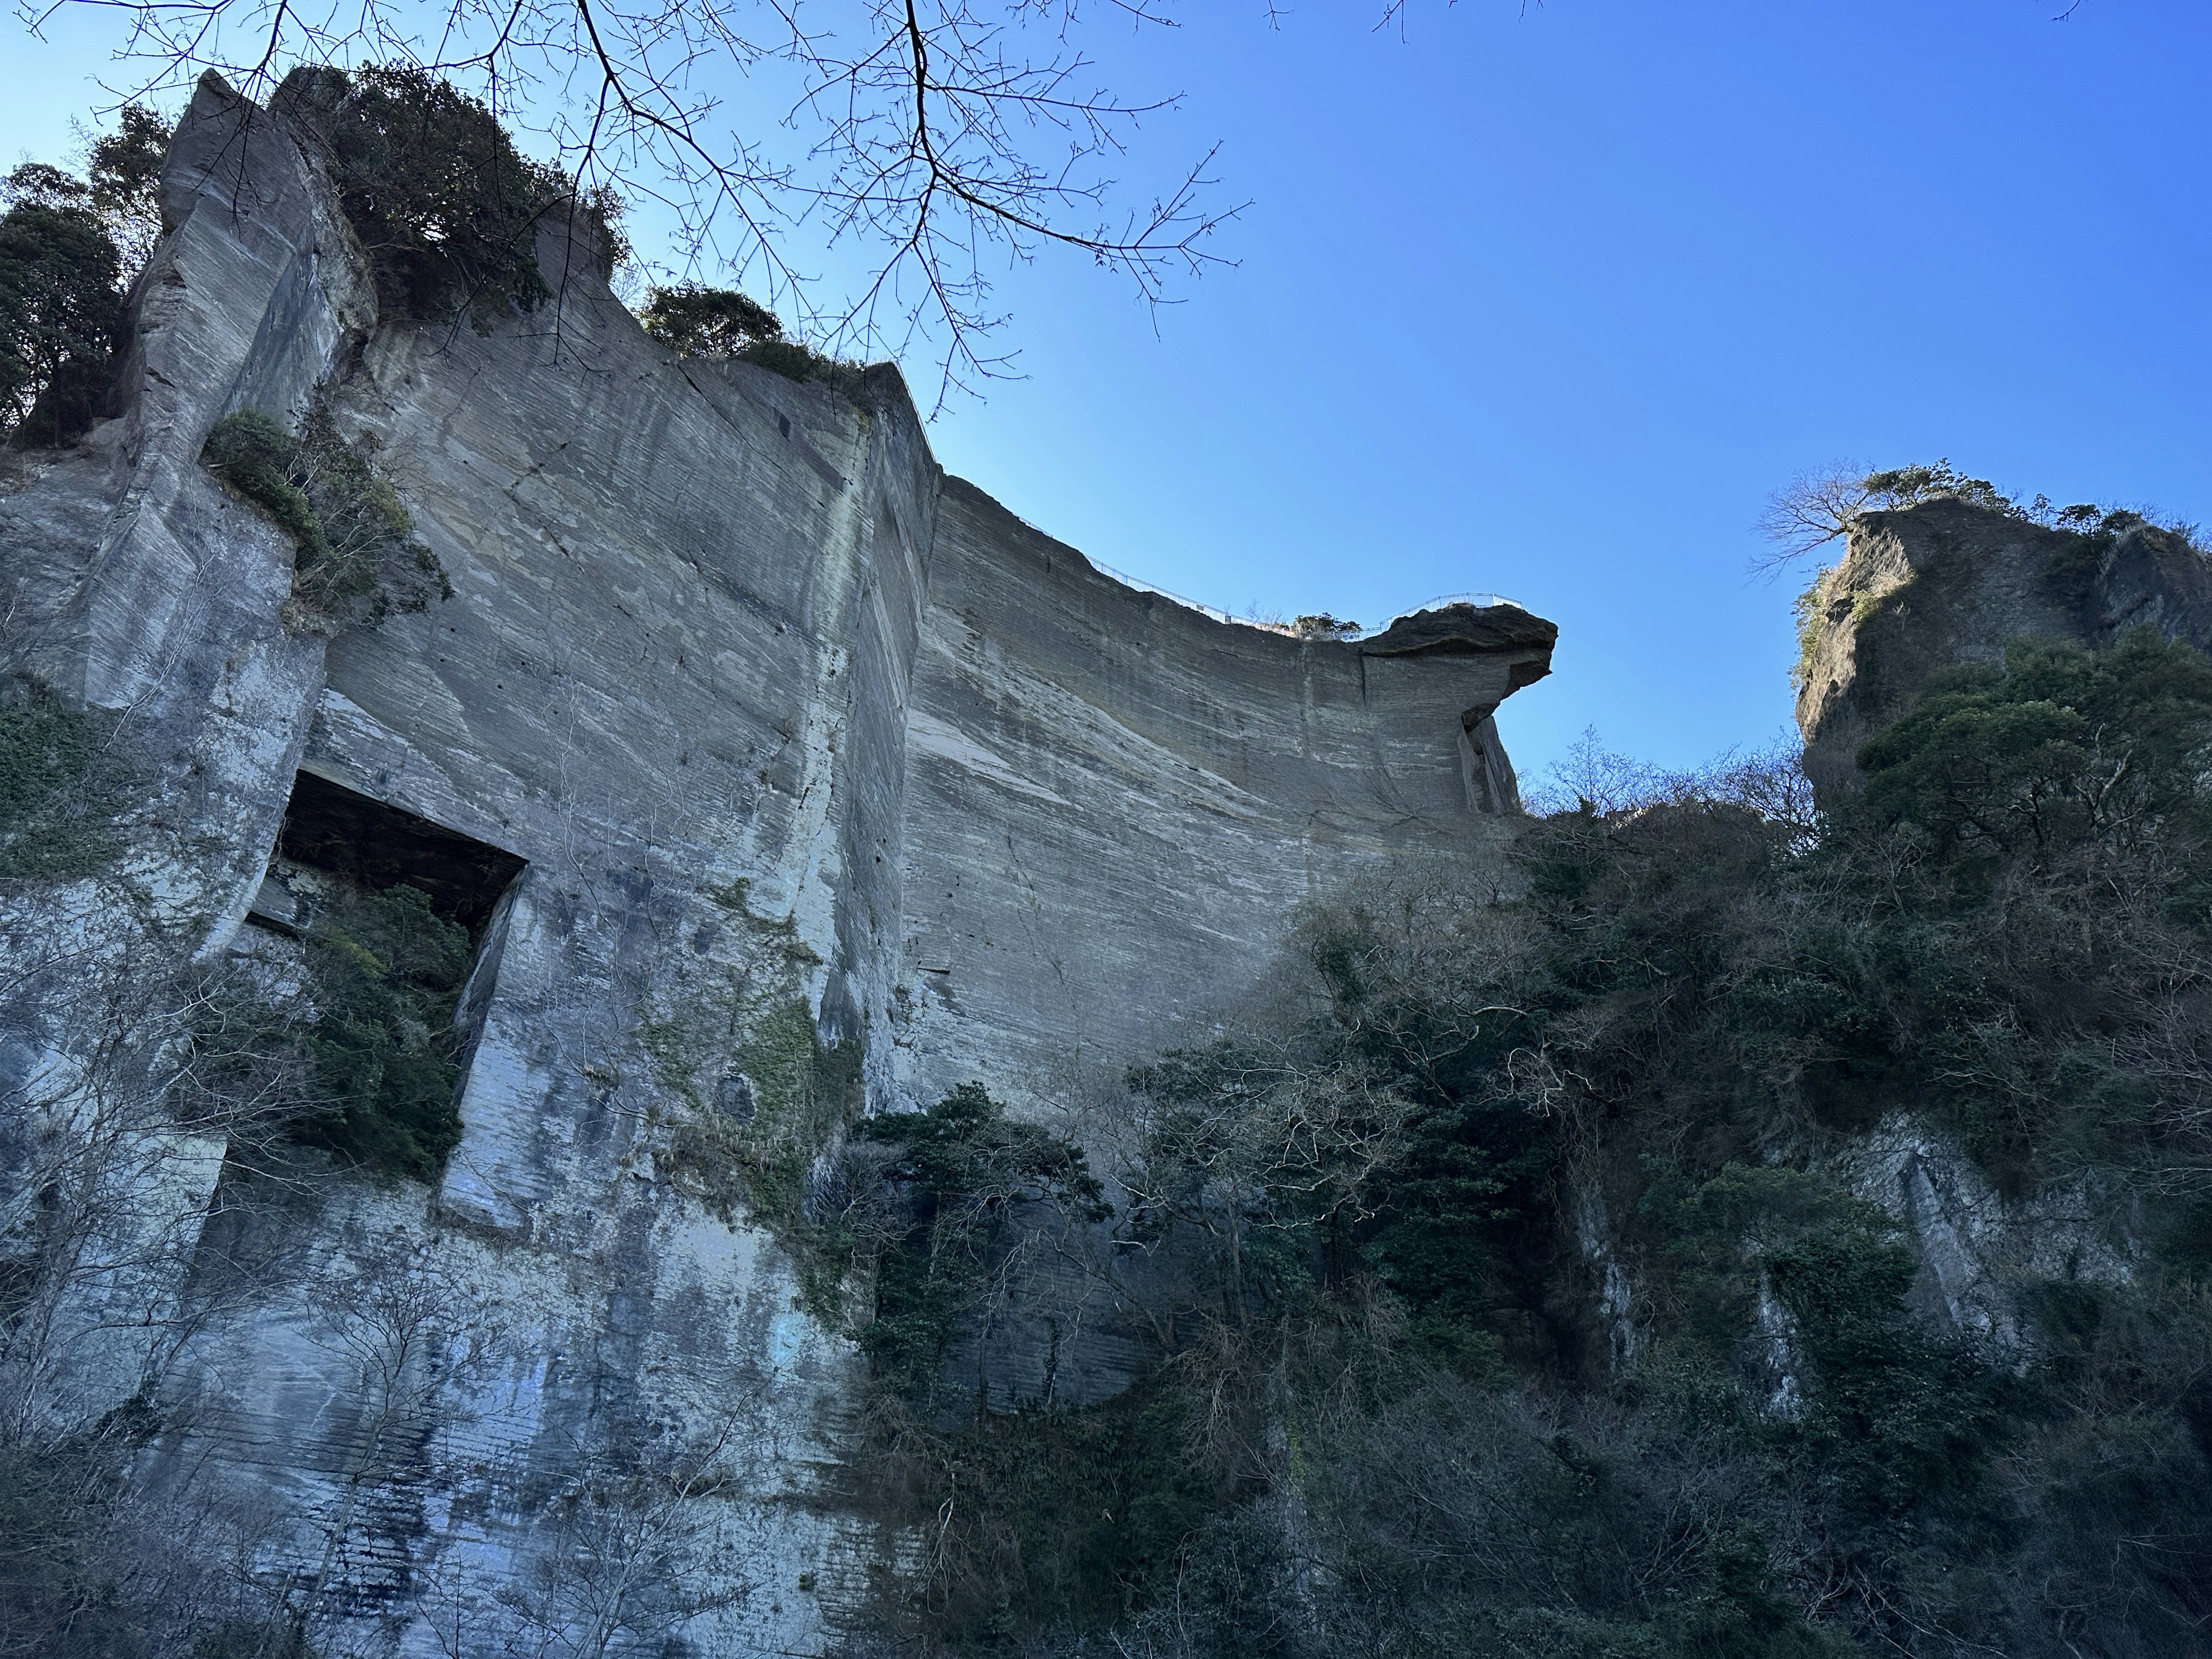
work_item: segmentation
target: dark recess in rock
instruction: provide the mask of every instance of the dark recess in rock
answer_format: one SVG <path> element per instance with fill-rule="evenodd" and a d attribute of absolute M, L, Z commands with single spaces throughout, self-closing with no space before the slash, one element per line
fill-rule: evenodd
<path fill-rule="evenodd" d="M 278 843 L 280 854 L 298 862 L 341 874 L 374 890 L 404 883 L 428 894 L 436 909 L 474 933 L 484 924 L 501 895 L 525 866 L 524 860 L 411 813 L 371 799 L 304 770 L 295 781 Z"/>

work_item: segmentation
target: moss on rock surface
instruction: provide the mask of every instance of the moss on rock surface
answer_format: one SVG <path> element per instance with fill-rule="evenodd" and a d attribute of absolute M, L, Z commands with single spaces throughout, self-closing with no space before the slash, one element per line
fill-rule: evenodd
<path fill-rule="evenodd" d="M 213 427 L 201 453 L 203 464 L 289 534 L 295 543 L 295 598 L 335 621 L 378 621 L 391 610 L 420 611 L 453 591 L 435 556 L 414 535 L 411 519 L 388 482 L 378 475 L 368 455 L 340 438 L 326 406 L 319 403 L 297 440 L 264 411 L 248 408 L 227 415 Z"/>
<path fill-rule="evenodd" d="M 67 880 L 95 874 L 112 860 L 120 845 L 112 821 L 124 802 L 122 765 L 116 743 L 119 719 L 112 711 L 70 709 L 44 687 L 27 684 L 0 701 L 0 879 Z"/>
<path fill-rule="evenodd" d="M 710 1101 L 691 1080 L 670 1026 L 648 1027 L 646 1042 L 664 1077 L 688 1100 L 692 1109 L 672 1127 L 663 1156 L 678 1183 L 726 1218 L 742 1209 L 771 1226 L 787 1231 L 801 1224 L 810 1166 L 860 1114 L 862 1050 L 857 1042 L 823 1044 L 805 1000 L 794 997 L 772 1004 L 754 1016 L 729 1068 L 715 1079 Z"/>

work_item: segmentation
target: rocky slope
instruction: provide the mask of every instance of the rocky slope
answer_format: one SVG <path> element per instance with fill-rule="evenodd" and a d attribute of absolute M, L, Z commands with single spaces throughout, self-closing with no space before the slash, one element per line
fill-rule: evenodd
<path fill-rule="evenodd" d="M 2212 564 L 2178 533 L 2139 521 L 2113 532 L 2087 532 L 2056 528 L 1948 495 L 1895 510 L 1864 513 L 1849 528 L 1844 556 L 1808 599 L 1796 715 L 1806 742 L 1805 770 L 1822 795 L 1854 787 L 1858 746 L 1904 711 L 1931 671 L 1954 663 L 1996 661 L 2008 641 L 2029 635 L 2101 645 L 2129 629 L 2144 625 L 2203 649 L 2212 646 Z"/>

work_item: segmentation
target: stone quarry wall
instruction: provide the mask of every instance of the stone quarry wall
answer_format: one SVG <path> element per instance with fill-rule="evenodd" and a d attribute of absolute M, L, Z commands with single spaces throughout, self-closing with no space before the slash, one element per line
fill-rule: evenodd
<path fill-rule="evenodd" d="M 125 412 L 73 451 L 8 463 L 4 663 L 79 706 L 117 710 L 143 784 L 110 877 L 1 893 L 12 976 L 0 1061 L 9 1098 L 66 1112 L 88 1076 L 86 988 L 126 986 L 149 960 L 272 951 L 291 900 L 270 857 L 301 775 L 475 844 L 499 890 L 467 991 L 462 1139 L 435 1190 L 349 1182 L 249 1213 L 216 1203 L 221 1148 L 181 1144 L 137 1169 L 124 1212 L 189 1244 L 165 1257 L 198 1309 L 183 1337 L 118 1334 L 100 1308 L 145 1291 L 113 1278 L 62 1324 L 48 1405 L 60 1420 L 155 1387 L 167 1429 L 141 1461 L 155 1486 L 211 1468 L 272 1516 L 259 1566 L 282 1581 L 323 1587 L 361 1651 L 484 1651 L 584 1615 L 560 1573 L 624 1457 L 658 1446 L 678 1465 L 703 1445 L 733 1477 L 665 1516 L 650 1547 L 685 1580 L 663 1621 L 713 1653 L 816 1651 L 910 1547 L 854 1511 L 840 1465 L 861 1370 L 854 1347 L 802 1311 L 795 1271 L 768 1232 L 685 1194 L 661 1159 L 670 1124 L 756 1099 L 747 1042 L 794 1005 L 830 1042 L 861 1045 L 868 1109 L 909 1107 L 971 1077 L 1032 1111 L 1074 1070 L 1112 1071 L 1236 999 L 1277 950 L 1297 905 L 1386 865 L 1462 868 L 1495 846 L 1513 783 L 1490 713 L 1547 665 L 1553 630 L 1526 614 L 1433 613 L 1359 644 L 1226 625 L 1112 580 L 938 467 L 893 370 L 837 394 L 744 365 L 677 360 L 647 337 L 559 227 L 540 239 L 557 303 L 489 329 L 380 325 L 367 266 L 304 133 L 210 81 L 185 115 L 164 181 L 168 232 L 138 286 Z M 288 538 L 198 464 L 210 427 L 246 406 L 297 421 L 316 399 L 394 485 L 453 588 L 426 611 L 333 632 L 294 606 Z"/>
<path fill-rule="evenodd" d="M 1224 623 L 1107 577 L 969 485 L 948 479 L 940 501 L 927 611 L 908 716 L 904 980 L 915 988 L 914 1012 L 899 1033 L 902 1076 L 918 1098 L 975 1075 L 1014 1098 L 1084 1063 L 1109 1066 L 1182 1039 L 1261 971 L 1300 902 L 1329 896 L 1385 866 L 1470 864 L 1502 836 L 1503 817 L 1482 808 L 1486 788 L 1507 805 L 1511 780 L 1489 716 L 1513 682 L 1548 659 L 1549 624 L 1537 624 L 1494 650 L 1410 656 Z"/>

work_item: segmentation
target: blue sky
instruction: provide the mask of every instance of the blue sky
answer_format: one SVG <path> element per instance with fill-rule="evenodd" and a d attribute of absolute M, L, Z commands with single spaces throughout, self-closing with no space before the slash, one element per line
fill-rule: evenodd
<path fill-rule="evenodd" d="M 1944 456 L 2008 488 L 2212 517 L 2205 390 L 2212 362 L 2212 276 L 2204 88 L 2212 80 L 2212 7 L 2175 0 L 1547 0 L 1414 5 L 1403 37 L 1372 27 L 1379 3 L 1340 2 L 1267 21 L 1257 3 L 1190 9 L 1174 34 L 1103 30 L 1091 41 L 1108 77 L 1131 92 L 1183 91 L 1182 108 L 1148 125 L 1127 170 L 1153 178 L 1217 140 L 1224 196 L 1253 203 L 1218 246 L 1237 264 L 1177 289 L 1180 303 L 1151 314 L 1115 282 L 1077 261 L 1045 258 L 1006 273 L 998 291 L 1023 376 L 946 410 L 932 434 L 940 459 L 1031 521 L 1110 564 L 1217 606 L 1377 618 L 1438 592 L 1480 588 L 1513 595 L 1562 627 L 1554 677 L 1513 699 L 1500 722 L 1523 774 L 1540 771 L 1591 726 L 1608 747 L 1674 766 L 1771 737 L 1788 721 L 1790 587 L 1747 577 L 1764 498 L 1801 471 L 1844 459 L 1884 466 Z M 65 150 L 67 116 L 94 101 L 105 21 L 71 17 L 40 48 L 8 22 L 0 157 Z"/>

